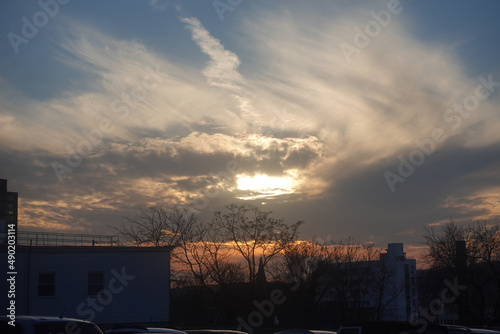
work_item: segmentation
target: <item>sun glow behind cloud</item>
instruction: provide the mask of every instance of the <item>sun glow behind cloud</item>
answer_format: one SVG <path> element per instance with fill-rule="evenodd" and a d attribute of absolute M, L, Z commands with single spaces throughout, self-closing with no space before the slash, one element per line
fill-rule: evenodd
<path fill-rule="evenodd" d="M 337 3 L 325 7 L 288 5 L 262 6 L 256 1 L 238 20 L 212 23 L 213 11 L 199 16 L 187 11 L 167 27 L 155 27 L 167 49 L 153 44 L 150 40 L 109 33 L 90 22 L 63 19 L 63 11 L 57 18 L 66 33 L 52 34 L 58 48 L 50 48 L 50 58 L 58 60 L 58 73 L 66 74 L 65 68 L 72 68 L 67 90 L 61 91 L 44 82 L 54 94 L 40 100 L 0 75 L 0 140 L 5 148 L 2 164 L 13 184 L 33 184 L 33 188 L 18 188 L 24 200 L 22 221 L 38 227 L 69 226 L 77 231 L 109 224 L 110 216 L 128 215 L 132 204 L 155 203 L 190 205 L 199 197 L 207 199 L 207 212 L 235 200 L 264 199 L 273 210 L 285 201 L 292 203 L 285 212 L 304 210 L 304 218 L 329 230 L 334 211 L 336 219 L 354 223 L 342 225 L 357 230 L 356 222 L 387 222 L 386 212 L 391 212 L 394 221 L 408 215 L 408 211 L 398 217 L 397 210 L 431 211 L 437 220 L 451 212 L 480 217 L 499 216 L 498 190 L 478 186 L 476 181 L 448 191 L 448 178 L 432 172 L 435 162 L 449 146 L 471 150 L 500 142 L 497 119 L 498 92 L 480 104 L 479 111 L 470 115 L 457 130 L 443 120 L 443 112 L 472 93 L 480 72 L 464 65 L 452 42 L 433 44 L 414 36 L 406 19 L 399 15 L 348 64 L 339 47 L 340 42 L 353 43 L 353 26 L 362 27 L 373 18 L 369 11 L 385 8 L 386 1 L 361 2 L 356 10 L 345 9 Z M 434 128 L 443 128 L 449 137 L 401 188 L 418 195 L 418 189 L 410 187 L 423 175 L 437 178 L 433 195 L 423 204 L 410 196 L 406 207 L 388 192 L 382 173 L 385 169 L 396 170 L 400 154 L 406 157 L 430 136 Z M 51 166 L 53 160 L 65 164 L 68 153 L 87 139 L 82 133 L 97 129 L 103 118 L 109 118 L 114 126 L 72 172 L 64 175 L 64 182 L 59 185 Z M 131 97 L 153 73 L 159 80 L 154 89 L 146 89 L 141 100 Z M 201 57 L 180 57 L 174 50 L 186 50 Z M 498 82 L 496 66 L 485 70 Z M 37 38 L 40 42 L 51 28 L 49 24 Z M 402 14 L 410 15 L 409 3 Z M 328 201 L 322 212 L 317 207 Z M 240 8 L 230 15 L 243 14 Z M 477 169 L 478 181 L 484 172 Z M 357 210 L 361 201 L 366 210 Z M 487 177 L 494 180 L 496 170 Z"/>
<path fill-rule="evenodd" d="M 281 195 L 290 194 L 295 191 L 298 183 L 292 176 L 281 176 L 283 177 L 270 176 L 261 174 L 251 176 L 247 175 L 237 175 L 237 189 L 244 192 L 244 195 L 239 195 L 238 199 L 248 200 L 262 198 L 275 197 Z"/>

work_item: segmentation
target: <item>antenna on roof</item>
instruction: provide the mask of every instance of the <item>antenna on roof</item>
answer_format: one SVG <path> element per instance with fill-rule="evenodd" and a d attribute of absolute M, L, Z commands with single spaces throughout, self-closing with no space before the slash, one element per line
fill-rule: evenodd
<path fill-rule="evenodd" d="M 65 311 L 65 308 L 64 308 L 61 313 L 59 317 L 61 319 L 62 319 Z"/>

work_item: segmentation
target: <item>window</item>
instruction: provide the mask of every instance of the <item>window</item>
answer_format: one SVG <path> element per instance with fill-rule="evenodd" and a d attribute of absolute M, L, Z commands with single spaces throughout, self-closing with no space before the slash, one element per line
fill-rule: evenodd
<path fill-rule="evenodd" d="M 39 273 L 38 280 L 38 296 L 55 296 L 55 274 L 53 273 Z"/>
<path fill-rule="evenodd" d="M 87 293 L 89 296 L 96 295 L 102 290 L 104 289 L 104 273 L 102 272 L 89 272 L 88 275 L 88 293 Z"/>

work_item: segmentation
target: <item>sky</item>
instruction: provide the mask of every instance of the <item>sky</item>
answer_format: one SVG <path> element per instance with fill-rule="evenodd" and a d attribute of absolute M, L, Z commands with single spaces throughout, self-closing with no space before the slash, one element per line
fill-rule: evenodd
<path fill-rule="evenodd" d="M 77 233 L 113 234 L 126 217 L 134 217 L 140 208 L 153 204 L 188 207 L 207 219 L 230 203 L 255 205 L 290 224 L 303 219 L 300 239 L 340 240 L 349 237 L 381 247 L 393 242 L 404 242 L 408 254 L 420 249 L 424 228 L 455 220 L 489 219 L 493 223 L 500 222 L 500 38 L 500 2 L 492 0 L 476 1 L 449 0 L 331 1 L 277 1 L 241 0 L 189 1 L 172 0 L 129 1 L 10 0 L 3 3 L 0 18 L 0 176 L 8 181 L 8 190 L 19 192 L 19 230 Z"/>

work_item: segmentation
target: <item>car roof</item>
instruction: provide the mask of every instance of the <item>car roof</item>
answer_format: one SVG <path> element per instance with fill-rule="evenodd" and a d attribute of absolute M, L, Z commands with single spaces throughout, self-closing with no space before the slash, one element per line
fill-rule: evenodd
<path fill-rule="evenodd" d="M 157 327 L 148 327 L 147 330 L 151 333 L 164 333 L 181 334 L 185 334 L 186 332 L 181 330 L 169 328 Z"/>
<path fill-rule="evenodd" d="M 298 329 L 287 329 L 289 330 L 284 330 L 277 332 L 273 333 L 276 334 L 332 334 L 337 333 L 334 331 L 322 330 L 318 330 Z"/>
<path fill-rule="evenodd" d="M 148 331 L 147 329 L 139 328 L 119 328 L 117 329 L 113 329 L 107 330 L 106 329 L 105 334 L 117 334 L 121 333 L 125 334 L 138 333 L 147 333 Z"/>
<path fill-rule="evenodd" d="M 131 327 L 116 328 L 105 331 L 106 334 L 119 334 L 124 333 L 122 334 L 143 333 L 164 333 L 179 334 L 183 334 L 187 333 L 181 330 L 180 330 L 168 328 L 152 327 L 135 326 L 129 326 Z"/>
<path fill-rule="evenodd" d="M 224 334 L 222 333 L 231 334 L 246 334 L 246 332 L 239 331 L 235 330 L 215 329 L 192 329 L 183 331 L 189 334 Z"/>
<path fill-rule="evenodd" d="M 48 316 L 25 315 L 16 315 L 16 321 L 22 321 L 43 322 L 48 322 L 46 321 L 55 322 L 73 322 L 86 323 L 93 324 L 92 322 L 85 320 L 73 318 L 64 317 Z M 11 319 L 6 316 L 0 316 L 0 319 Z"/>
<path fill-rule="evenodd" d="M 472 330 L 469 328 L 465 326 L 458 325 L 454 325 L 444 324 L 443 326 L 447 327 L 449 333 L 472 333 Z"/>
<path fill-rule="evenodd" d="M 362 328 L 363 332 L 372 334 L 381 332 L 388 333 L 398 333 L 402 331 L 416 330 L 419 324 L 406 321 L 368 321 L 360 323 L 342 325 L 340 329 L 357 328 Z M 434 331 L 434 332 L 439 331 L 439 332 L 448 333 L 448 328 L 441 325 L 427 324 L 426 328 L 422 331 L 422 333 Z"/>

